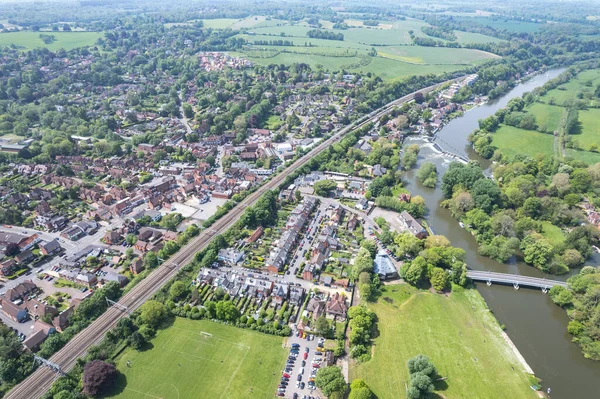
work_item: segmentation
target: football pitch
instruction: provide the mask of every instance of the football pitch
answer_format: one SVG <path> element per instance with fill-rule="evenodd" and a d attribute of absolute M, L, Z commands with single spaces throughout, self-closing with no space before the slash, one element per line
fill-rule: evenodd
<path fill-rule="evenodd" d="M 219 399 L 234 398 L 272 398 L 275 394 L 287 353 L 282 338 L 211 322 L 177 318 L 172 326 L 159 332 L 151 342 L 151 348 L 145 351 L 138 352 L 130 348 L 126 349 L 117 360 L 117 366 L 121 374 L 113 392 L 106 397 L 129 399 L 170 399 L 203 398 Z"/>

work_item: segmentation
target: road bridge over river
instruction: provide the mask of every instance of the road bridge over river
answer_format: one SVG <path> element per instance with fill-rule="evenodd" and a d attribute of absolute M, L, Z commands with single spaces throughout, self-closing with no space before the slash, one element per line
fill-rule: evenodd
<path fill-rule="evenodd" d="M 469 270 L 467 273 L 468 277 L 475 281 L 484 281 L 488 286 L 494 283 L 509 285 L 513 285 L 514 289 L 519 289 L 520 286 L 535 288 L 540 288 L 545 293 L 551 288 L 558 285 L 560 286 L 567 287 L 567 283 L 562 281 L 552 280 L 527 276 L 501 273 L 481 271 Z"/>

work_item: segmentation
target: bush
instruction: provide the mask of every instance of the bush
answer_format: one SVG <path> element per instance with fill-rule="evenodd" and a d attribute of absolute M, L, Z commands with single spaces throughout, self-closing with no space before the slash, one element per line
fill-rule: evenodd
<path fill-rule="evenodd" d="M 114 365 L 100 360 L 94 360 L 84 365 L 83 378 L 84 393 L 91 396 L 95 396 L 104 392 L 113 386 L 117 379 L 118 372 Z"/>

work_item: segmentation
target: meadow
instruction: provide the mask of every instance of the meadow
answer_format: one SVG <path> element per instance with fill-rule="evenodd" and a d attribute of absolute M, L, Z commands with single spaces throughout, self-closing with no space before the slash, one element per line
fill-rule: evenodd
<path fill-rule="evenodd" d="M 23 31 L 17 32 L 0 33 L 0 47 L 13 45 L 25 49 L 31 49 L 44 47 L 53 51 L 61 49 L 69 50 L 75 48 L 94 44 L 98 38 L 102 37 L 104 33 L 98 32 L 30 32 Z M 52 35 L 57 39 L 53 43 L 47 44 L 39 37 L 40 33 Z"/>
<path fill-rule="evenodd" d="M 247 49 L 237 54 L 261 65 L 276 64 L 290 65 L 299 62 L 307 63 L 314 67 L 320 66 L 333 71 L 343 69 L 352 72 L 374 73 L 386 80 L 393 80 L 413 75 L 436 74 L 461 69 L 465 66 L 477 64 L 498 57 L 493 54 L 477 50 L 424 47 L 413 45 L 408 31 L 412 31 L 415 36 L 426 37 L 420 28 L 428 24 L 418 20 L 409 19 L 402 21 L 388 22 L 382 21 L 378 27 L 364 27 L 360 21 L 345 21 L 352 27 L 344 30 L 333 30 L 344 35 L 344 41 L 309 38 L 307 32 L 313 29 L 304 22 L 292 25 L 288 21 L 276 20 L 264 20 L 245 32 L 238 35 L 251 43 L 257 41 L 284 40 L 292 42 L 295 46 L 289 47 L 262 45 L 256 45 L 254 49 Z M 460 43 L 481 42 L 490 42 L 500 40 L 488 36 L 463 32 L 456 32 Z M 322 21 L 323 29 L 332 28 L 332 24 Z M 377 56 L 369 55 L 373 48 L 378 52 Z"/>
<path fill-rule="evenodd" d="M 540 153 L 551 156 L 554 154 L 554 135 L 527 130 L 505 125 L 501 125 L 493 135 L 492 145 L 500 149 L 508 158 L 512 158 L 518 154 L 522 154 L 534 156 Z"/>
<path fill-rule="evenodd" d="M 502 336 L 502 332 L 497 322 L 486 306 L 480 294 L 474 289 L 457 289 L 449 295 L 434 294 L 428 291 L 420 291 L 408 285 L 386 285 L 377 303 L 370 305 L 378 317 L 378 333 L 375 339 L 372 359 L 364 363 L 351 365 L 350 378 L 363 378 L 379 399 L 391 399 L 406 398 L 406 384 L 410 383 L 406 364 L 407 360 L 419 354 L 428 355 L 440 374 L 448 379 L 437 383 L 435 398 L 458 398 L 537 398 L 536 394 L 529 388 L 531 380 Z"/>
<path fill-rule="evenodd" d="M 160 398 L 165 399 L 198 398 L 216 399 L 249 397 L 262 398 L 274 397 L 287 353 L 282 338 L 203 320 L 194 320 L 177 318 L 172 326 L 159 332 L 151 342 L 151 349 L 140 352 L 128 347 L 117 360 L 117 366 L 121 374 L 113 392 L 106 397 L 112 398 L 135 399 Z M 130 368 L 126 365 L 130 360 Z M 213 335 L 208 336 L 202 331 Z"/>

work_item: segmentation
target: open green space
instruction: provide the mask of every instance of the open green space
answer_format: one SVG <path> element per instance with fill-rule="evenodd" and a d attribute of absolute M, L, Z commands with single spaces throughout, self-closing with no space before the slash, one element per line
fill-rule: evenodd
<path fill-rule="evenodd" d="M 512 158 L 518 154 L 522 154 L 534 156 L 540 153 L 547 155 L 552 156 L 554 152 L 554 136 L 551 134 L 547 134 L 534 131 L 526 130 L 506 125 L 502 125 L 493 135 L 492 145 L 498 147 L 507 157 Z"/>
<path fill-rule="evenodd" d="M 586 151 L 570 149 L 566 149 L 566 156 L 575 159 L 585 162 L 590 165 L 600 162 L 600 153 L 597 153 Z"/>
<path fill-rule="evenodd" d="M 238 21 L 237 19 L 227 18 L 221 18 L 217 19 L 204 19 L 202 20 L 203 24 L 203 26 L 207 28 L 220 29 L 230 28 L 232 25 Z"/>
<path fill-rule="evenodd" d="M 544 237 L 551 245 L 556 246 L 565 241 L 565 237 L 560 227 L 556 226 L 549 222 L 544 221 L 540 223 L 542 224 L 542 229 L 541 233 Z"/>
<path fill-rule="evenodd" d="M 440 47 L 413 46 L 409 31 L 413 31 L 414 36 L 427 37 L 420 29 L 428 23 L 419 20 L 409 19 L 404 21 L 382 22 L 379 27 L 364 27 L 361 21 L 348 21 L 352 27 L 344 30 L 332 29 L 344 35 L 344 41 L 309 38 L 307 32 L 313 29 L 304 22 L 292 25 L 288 22 L 279 20 L 264 20 L 238 36 L 251 43 L 266 42 L 276 40 L 292 41 L 293 46 L 274 46 L 258 44 L 251 49 L 244 49 L 239 55 L 261 65 L 276 64 L 290 65 L 299 62 L 307 63 L 314 67 L 320 65 L 327 69 L 335 71 L 341 69 L 351 72 L 371 72 L 387 80 L 391 80 L 414 75 L 435 74 L 454 71 L 468 65 L 473 65 L 498 56 L 487 52 L 470 49 L 455 49 Z M 501 40 L 483 35 L 464 32 L 456 32 L 459 43 L 490 42 Z M 379 55 L 375 57 L 369 56 L 374 46 Z M 325 24 L 322 29 L 330 29 L 332 24 Z"/>
<path fill-rule="evenodd" d="M 583 93 L 588 91 L 593 93 L 594 89 L 600 82 L 600 69 L 592 69 L 583 71 L 567 82 L 554 89 L 549 91 L 542 97 L 545 102 L 549 102 L 552 98 L 557 105 L 562 105 L 565 101 L 577 98 L 578 93 Z"/>
<path fill-rule="evenodd" d="M 530 389 L 529 375 L 523 369 L 512 350 L 504 339 L 500 327 L 478 292 L 474 289 L 458 289 L 447 296 L 419 290 L 407 285 L 389 285 L 384 287 L 380 299 L 370 306 L 378 315 L 378 333 L 375 339 L 372 359 L 365 363 L 352 365 L 349 379 L 362 378 L 380 399 L 390 399 L 407 398 L 406 389 L 409 379 L 406 361 L 419 354 L 426 354 L 436 366 L 439 374 L 447 379 L 435 387 L 439 398 L 537 398 L 536 394 Z"/>
<path fill-rule="evenodd" d="M 590 145 L 595 144 L 600 146 L 600 109 L 579 110 L 580 133 L 571 135 L 572 139 L 579 141 L 579 146 L 585 150 L 589 149 Z"/>
<path fill-rule="evenodd" d="M 84 46 L 93 45 L 97 39 L 104 35 L 100 32 L 42 32 L 43 34 L 52 35 L 57 39 L 54 42 L 47 44 L 40 38 L 40 32 L 16 32 L 0 33 L 0 47 L 13 45 L 22 48 L 29 49 L 45 47 L 51 50 L 58 50 L 62 48 L 66 50 Z"/>
<path fill-rule="evenodd" d="M 122 375 L 116 384 L 115 389 L 109 397 L 131 399 L 161 398 L 166 399 L 203 398 L 217 399 L 222 398 L 242 398 L 246 397 L 269 398 L 274 396 L 285 360 L 287 352 L 282 346 L 282 338 L 203 320 L 194 320 L 177 318 L 172 326 L 164 330 L 160 330 L 151 342 L 151 349 L 140 352 L 130 348 L 126 349 L 117 360 L 117 366 Z M 126 366 L 129 360 L 132 367 Z M 212 334 L 208 336 L 201 332 Z"/>
<path fill-rule="evenodd" d="M 500 30 L 506 30 L 512 32 L 523 33 L 527 33 L 534 32 L 538 30 L 544 26 L 544 24 L 529 22 L 513 20 L 496 18 L 480 17 L 463 17 L 462 19 L 469 21 L 473 21 L 483 25 L 489 26 L 495 29 Z"/>
<path fill-rule="evenodd" d="M 562 107 L 540 103 L 534 103 L 526 108 L 527 112 L 535 115 L 538 126 L 543 127 L 544 131 L 549 132 L 553 132 L 558 130 L 560 126 L 560 122 L 563 115 L 564 110 Z"/>

